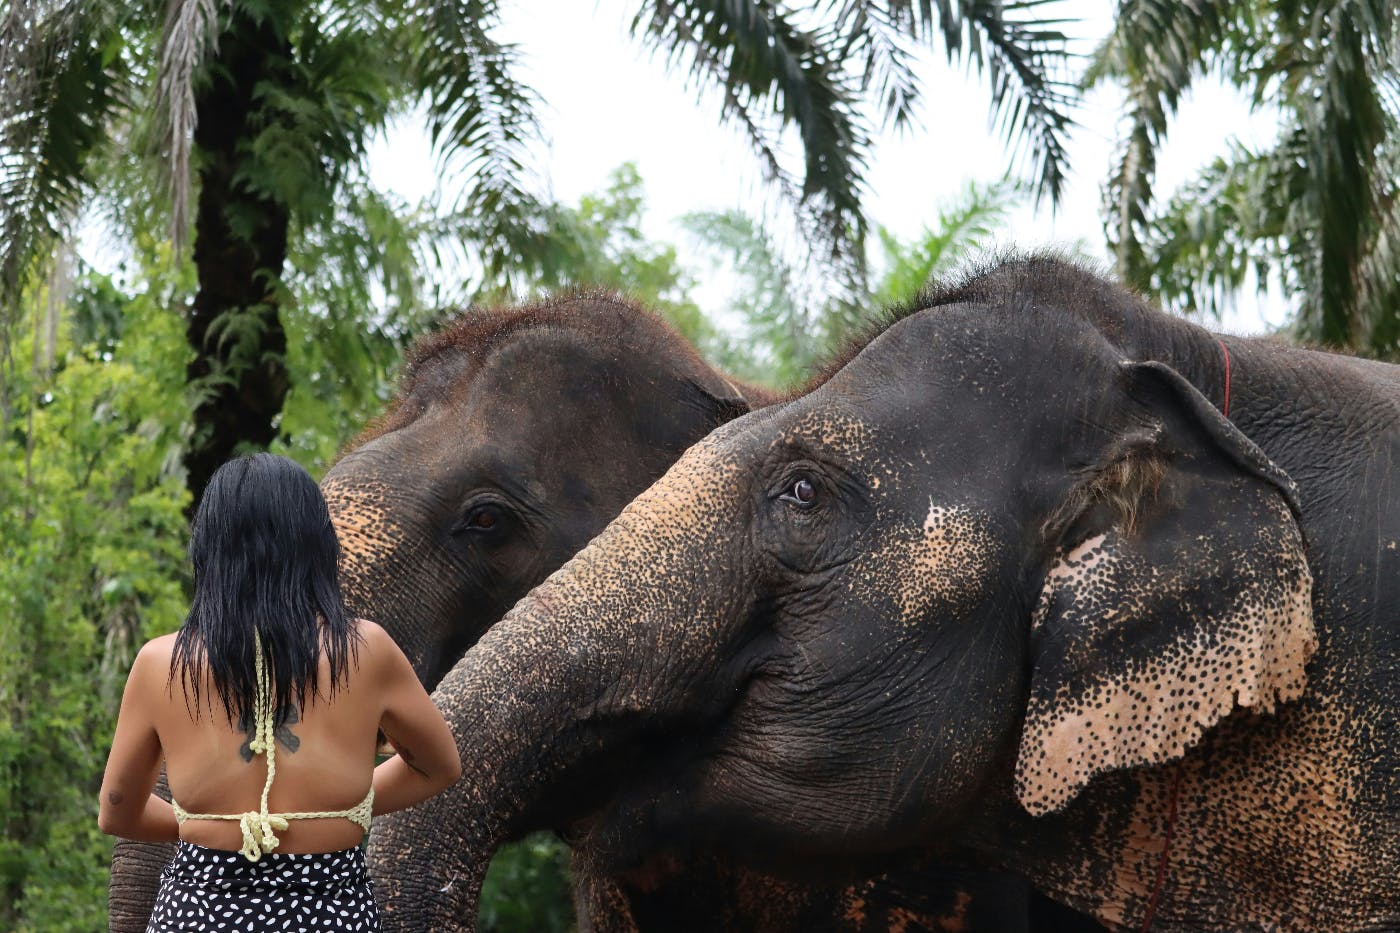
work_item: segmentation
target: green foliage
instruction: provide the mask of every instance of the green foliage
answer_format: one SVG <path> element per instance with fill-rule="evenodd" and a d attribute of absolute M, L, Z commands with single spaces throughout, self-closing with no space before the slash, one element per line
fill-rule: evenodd
<path fill-rule="evenodd" d="M 699 345 L 711 361 L 741 378 L 779 389 L 795 386 L 828 354 L 856 332 L 882 307 L 912 302 L 933 277 L 946 273 L 986 244 L 1022 192 L 1010 181 L 989 185 L 970 184 L 959 200 L 937 210 L 937 222 L 906 243 L 882 226 L 876 229 L 882 253 L 877 280 L 857 293 L 822 293 L 806 285 L 816 277 L 803 273 L 765 224 L 741 211 L 695 212 L 681 221 L 715 268 L 724 267 L 739 280 L 720 316 L 730 325 Z"/>
<path fill-rule="evenodd" d="M 178 466 L 182 435 L 184 342 L 179 322 L 166 310 L 181 290 L 166 286 L 126 299 L 108 281 L 91 275 L 81 283 L 75 305 L 88 307 L 116 301 L 121 305 L 120 325 L 89 341 L 92 329 L 63 324 L 56 330 L 52 368 L 45 364 L 52 310 L 42 289 L 26 294 L 23 334 L 14 334 L 14 358 L 34 365 L 12 365 L 2 374 L 11 391 L 0 448 L 0 577 L 0 810 L 6 828 L 0 846 L 0 928 L 27 931 L 88 931 L 105 927 L 105 897 L 110 841 L 96 829 L 96 795 L 124 675 L 141 641 L 177 626 L 184 612 L 183 577 L 186 496 Z"/>
<path fill-rule="evenodd" d="M 788 386 L 798 381 L 824 348 L 825 338 L 819 326 L 823 309 L 796 286 L 799 273 L 765 224 L 741 210 L 692 213 L 683 217 L 683 225 L 710 257 L 713 269 L 724 264 L 739 281 L 729 296 L 725 316 L 734 323 L 729 336 L 716 339 L 706 349 L 713 362 L 741 378 L 772 386 Z"/>
<path fill-rule="evenodd" d="M 1400 94 L 1396 94 L 1396 62 L 1400 49 L 1400 21 L 1390 0 L 1344 0 L 1304 5 L 1290 0 L 1232 0 L 1187 4 L 1162 0 L 1122 0 L 1114 32 L 1096 55 L 1085 81 L 1117 80 L 1128 95 L 1127 133 L 1119 164 L 1107 187 L 1109 239 L 1115 250 L 1119 274 L 1136 286 L 1186 310 L 1219 314 L 1252 277 L 1260 289 L 1279 279 L 1297 303 L 1293 331 L 1302 338 L 1353 351 L 1392 357 L 1400 354 L 1400 220 L 1396 169 L 1400 162 Z M 1256 152 L 1237 145 L 1171 198 L 1156 199 L 1152 187 L 1157 155 L 1180 100 L 1193 81 L 1213 68 L 1249 94 L 1256 106 L 1268 103 L 1280 109 L 1280 138 L 1271 150 Z"/>
<path fill-rule="evenodd" d="M 568 877 L 569 849 L 552 834 L 538 833 L 520 842 L 502 847 L 493 860 L 484 882 L 480 901 L 479 928 L 483 933 L 565 933 L 574 929 Z"/>
<path fill-rule="evenodd" d="M 295 458 L 317 476 L 330 466 L 336 453 L 382 410 L 390 397 L 393 377 L 408 342 L 436 321 L 436 314 L 424 306 L 422 296 L 428 289 L 425 269 L 435 261 L 431 251 L 440 231 L 430 213 L 379 193 L 358 177 L 343 185 L 337 207 L 329 218 L 294 230 L 290 249 L 283 317 L 287 336 L 286 362 L 291 380 L 273 450 Z"/>
<path fill-rule="evenodd" d="M 1023 192 L 1018 186 L 1005 181 L 997 184 L 969 183 L 960 198 L 950 204 L 937 207 L 935 223 L 925 226 L 920 235 L 904 243 L 885 228 L 878 228 L 878 238 L 883 254 L 881 279 L 872 287 L 871 300 L 880 307 L 911 303 L 933 279 L 947 274 L 977 249 L 986 245 L 1005 222 L 1012 208 Z"/>
<path fill-rule="evenodd" d="M 626 163 L 612 172 L 604 190 L 583 196 L 577 208 L 558 204 L 544 209 L 534 222 L 538 230 L 538 243 L 530 259 L 511 270 L 486 275 L 474 297 L 478 300 L 493 302 L 521 299 L 541 290 L 602 287 L 617 290 L 658 311 L 703 350 L 717 339 L 717 333 L 690 295 L 696 283 L 692 273 L 680 264 L 675 246 L 650 240 L 641 229 L 645 205 L 644 184 L 634 164 Z"/>

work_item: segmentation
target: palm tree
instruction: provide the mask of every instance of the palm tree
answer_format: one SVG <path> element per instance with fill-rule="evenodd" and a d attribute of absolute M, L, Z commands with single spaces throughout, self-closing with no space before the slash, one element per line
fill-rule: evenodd
<path fill-rule="evenodd" d="M 1107 193 L 1109 237 L 1120 274 L 1131 283 L 1185 309 L 1218 313 L 1250 281 L 1280 277 L 1298 304 L 1293 329 L 1300 338 L 1347 350 L 1394 357 L 1400 348 L 1400 190 L 1400 81 L 1396 67 L 1400 36 L 1400 10 L 1389 0 L 1338 0 L 1321 4 L 1287 0 L 1122 0 L 1114 30 L 1095 56 L 1087 82 L 1116 79 L 1124 83 L 1129 98 L 1126 141 Z M 1152 187 L 1155 160 L 1180 99 L 1193 81 L 1214 67 L 1250 95 L 1257 106 L 1270 103 L 1282 113 L 1278 143 L 1258 152 L 1238 144 L 1172 197 L 1156 204 Z"/>
<path fill-rule="evenodd" d="M 701 347 L 714 363 L 745 379 L 788 389 L 810 374 L 813 368 L 870 323 L 880 309 L 914 302 L 928 285 L 987 248 L 1024 192 L 1016 185 L 1004 181 L 993 185 L 970 184 L 954 201 L 937 207 L 935 221 L 907 241 L 882 226 L 875 229 L 881 255 L 876 260 L 877 277 L 857 293 L 822 294 L 811 287 L 813 276 L 792 259 L 780 240 L 762 221 L 742 211 L 695 212 L 681 221 L 704 255 L 735 274 L 737 282 L 720 322 L 729 326 L 710 334 Z"/>
<path fill-rule="evenodd" d="M 323 0 L 146 0 L 125 4 L 78 0 L 10 0 L 0 28 L 0 308 L 14 309 L 21 291 L 41 274 L 48 251 L 98 185 L 97 154 L 122 146 L 157 156 L 166 169 L 172 238 L 181 244 L 191 225 L 199 288 L 187 315 L 194 417 L 185 466 L 195 503 L 214 467 L 236 451 L 273 441 L 288 389 L 285 268 L 298 232 L 329 221 L 344 186 L 363 173 L 366 140 L 394 113 L 422 106 L 443 159 L 469 175 L 460 214 L 472 218 L 473 252 L 489 276 L 534 263 L 549 243 L 549 207 L 533 196 L 525 153 L 537 130 L 534 94 L 513 77 L 516 50 L 495 40 L 499 0 L 383 0 L 355 5 Z M 949 54 L 985 67 L 991 76 L 999 119 L 1036 157 L 1038 188 L 1055 197 L 1062 175 L 1066 100 L 1051 74 L 1064 60 L 1063 36 L 1031 15 L 1045 0 L 916 3 L 819 0 L 792 12 L 776 0 L 641 0 L 631 29 L 696 85 L 719 89 L 725 119 L 745 131 L 774 185 L 797 207 L 807 237 L 825 256 L 846 262 L 859 280 L 865 222 L 861 201 L 867 132 L 856 108 L 861 93 L 879 95 L 887 120 L 908 126 L 917 89 L 907 58 L 909 43 L 941 40 Z M 804 153 L 800 178 L 778 155 L 784 129 L 795 129 Z"/>

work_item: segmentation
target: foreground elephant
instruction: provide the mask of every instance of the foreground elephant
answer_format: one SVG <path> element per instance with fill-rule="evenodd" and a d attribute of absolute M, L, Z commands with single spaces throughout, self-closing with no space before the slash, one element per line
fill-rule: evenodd
<path fill-rule="evenodd" d="M 414 346 L 393 406 L 327 474 L 322 484 L 344 549 L 342 568 L 346 599 L 355 614 L 378 620 L 397 638 L 425 683 L 432 685 L 518 598 L 563 563 L 712 428 L 771 399 L 758 388 L 737 386 L 708 367 L 674 331 L 649 314 L 608 296 L 581 296 L 532 306 L 472 314 Z M 1023 881 L 997 873 L 965 870 L 943 876 L 916 856 L 898 859 L 889 873 L 850 885 L 847 880 L 800 884 L 774 879 L 704 854 L 652 859 L 625 879 L 611 876 L 607 854 L 583 849 L 574 862 L 580 917 L 591 929 L 885 930 L 902 923 L 910 930 L 935 928 L 945 919 L 975 930 L 1024 929 L 1028 890 Z M 144 930 L 158 870 L 169 848 L 122 843 L 114 859 L 110 919 L 114 931 Z M 382 866 L 376 877 L 388 927 L 395 927 L 394 866 Z"/>
<path fill-rule="evenodd" d="M 728 423 L 695 447 L 581 552 L 499 622 L 442 681 L 435 695 L 461 739 L 465 773 L 452 806 L 435 804 L 384 819 L 371 845 L 372 862 L 397 870 L 412 926 L 441 927 L 471 909 L 486 862 L 504 834 L 590 809 L 590 842 L 625 870 L 628 856 L 686 844 L 742 846 L 748 856 L 835 864 L 906 847 L 958 843 L 976 858 L 1026 874 L 1040 888 L 1122 930 L 1393 929 L 1400 927 L 1400 479 L 1400 369 L 1256 340 L 1216 337 L 1068 264 L 1041 259 L 1002 263 L 894 321 L 810 394 Z M 453 843 L 422 847 L 430 828 Z"/>

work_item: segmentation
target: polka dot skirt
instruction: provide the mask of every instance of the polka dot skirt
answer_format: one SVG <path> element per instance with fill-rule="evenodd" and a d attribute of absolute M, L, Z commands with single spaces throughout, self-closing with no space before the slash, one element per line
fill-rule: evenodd
<path fill-rule="evenodd" d="M 328 853 L 263 855 L 258 862 L 250 862 L 240 854 L 181 842 L 174 857 L 161 874 L 159 891 L 146 933 L 221 931 L 367 931 L 379 931 L 378 915 L 362 849 L 356 848 Z"/>

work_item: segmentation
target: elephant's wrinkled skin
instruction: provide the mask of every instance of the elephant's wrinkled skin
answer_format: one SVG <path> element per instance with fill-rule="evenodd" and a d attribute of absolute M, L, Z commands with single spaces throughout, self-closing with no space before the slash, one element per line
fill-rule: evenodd
<path fill-rule="evenodd" d="M 1122 930 L 1393 929 L 1400 925 L 1400 744 L 1396 723 L 1400 634 L 1400 369 L 1246 338 L 1218 338 L 1068 264 L 1042 259 L 1001 263 L 892 323 L 811 393 L 731 422 L 699 443 L 585 549 L 513 609 L 443 680 L 435 695 L 464 742 L 464 789 L 475 808 L 426 806 L 380 825 L 372 855 L 412 879 L 414 921 L 427 928 L 470 908 L 483 867 L 502 834 L 603 800 L 591 841 L 623 864 L 667 838 L 745 839 L 748 852 L 825 863 L 952 840 Z M 414 857 L 427 826 L 469 840 L 449 862 Z"/>
<path fill-rule="evenodd" d="M 564 562 L 712 427 L 771 399 L 757 388 L 737 386 L 706 366 L 682 339 L 650 315 L 611 297 L 595 294 L 518 309 L 470 314 L 412 350 L 392 409 L 329 472 L 322 483 L 343 545 L 343 584 L 353 612 L 380 622 L 395 636 L 429 686 L 524 593 Z M 593 929 L 886 930 L 907 920 L 909 929 L 961 923 L 965 929 L 1004 930 L 1024 928 L 1028 889 L 1021 880 L 989 872 L 940 874 L 915 857 L 900 859 L 890 874 L 851 884 L 846 879 L 810 885 L 781 881 L 702 854 L 653 858 L 623 879 L 609 875 L 607 854 L 584 850 L 576 854 L 575 873 L 581 920 Z M 123 843 L 113 861 L 112 930 L 144 930 L 158 870 L 169 848 Z M 375 878 L 388 929 L 396 928 L 396 866 L 380 865 Z M 451 845 L 451 838 L 429 831 L 424 844 Z"/>

